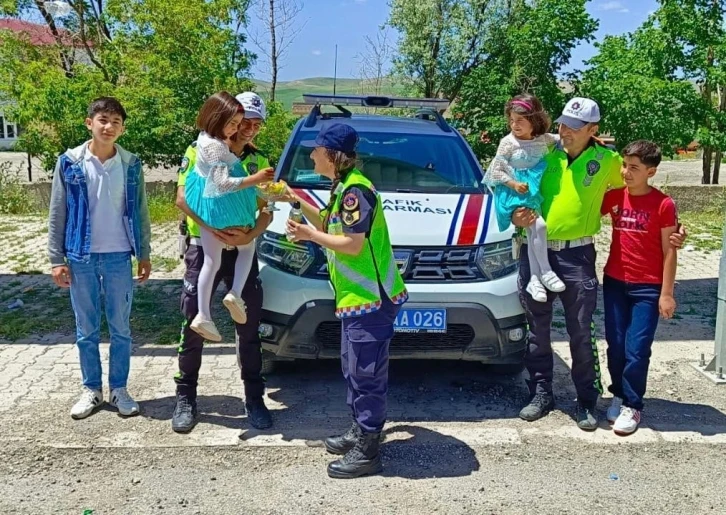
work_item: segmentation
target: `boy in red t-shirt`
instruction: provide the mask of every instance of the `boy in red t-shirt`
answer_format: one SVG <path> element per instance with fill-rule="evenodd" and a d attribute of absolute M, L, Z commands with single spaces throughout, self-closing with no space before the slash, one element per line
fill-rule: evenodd
<path fill-rule="evenodd" d="M 641 419 L 651 349 L 660 315 L 667 320 L 673 316 L 676 306 L 673 295 L 677 263 L 676 248 L 670 245 L 669 238 L 678 229 L 676 206 L 671 198 L 648 184 L 648 179 L 654 176 L 661 161 L 661 149 L 650 141 L 637 141 L 628 145 L 623 152 L 624 159 L 622 174 L 627 188 L 608 191 L 602 204 L 602 214 L 612 216 L 613 237 L 603 281 L 608 366 L 612 382 L 610 390 L 614 397 L 606 415 L 617 435 L 628 435 L 636 431 Z"/>

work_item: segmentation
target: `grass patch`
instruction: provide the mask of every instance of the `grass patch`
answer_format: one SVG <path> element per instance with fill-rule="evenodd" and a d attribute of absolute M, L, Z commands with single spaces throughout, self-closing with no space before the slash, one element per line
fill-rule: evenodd
<path fill-rule="evenodd" d="M 19 230 L 19 227 L 15 225 L 0 225 L 0 233 L 8 233 L 15 232 Z"/>
<path fill-rule="evenodd" d="M 150 219 L 151 223 L 154 224 L 172 222 L 179 220 L 180 212 L 175 204 L 175 196 L 172 194 L 163 194 L 159 192 L 155 192 L 147 197 Z"/>
<path fill-rule="evenodd" d="M 169 273 L 176 269 L 180 262 L 180 260 L 176 258 L 163 257 L 157 256 L 152 256 L 151 259 L 152 265 L 152 269 Z"/>
<path fill-rule="evenodd" d="M 680 222 L 685 225 L 689 233 L 689 237 L 686 241 L 686 245 L 690 245 L 698 250 L 705 251 L 716 251 L 722 249 L 722 241 L 724 228 L 724 224 L 726 220 L 724 213 L 716 210 L 710 210 L 702 212 L 685 212 L 680 214 Z"/>
<path fill-rule="evenodd" d="M 12 341 L 29 338 L 39 338 L 50 333 L 69 335 L 75 335 L 75 323 L 68 290 L 62 290 L 52 285 L 38 286 L 26 292 L 2 296 L 0 311 L 0 339 Z M 137 343 L 175 345 L 179 342 L 182 317 L 179 311 L 179 299 L 182 283 L 178 280 L 154 280 L 149 285 L 135 288 L 130 321 L 132 336 Z M 227 312 L 222 306 L 223 288 L 219 288 L 212 302 L 216 325 L 226 341 L 234 341 L 234 326 Z M 21 309 L 10 311 L 5 307 L 16 298 L 20 298 L 26 304 Z M 103 315 L 101 326 L 101 340 L 106 342 L 109 338 L 107 324 Z"/>

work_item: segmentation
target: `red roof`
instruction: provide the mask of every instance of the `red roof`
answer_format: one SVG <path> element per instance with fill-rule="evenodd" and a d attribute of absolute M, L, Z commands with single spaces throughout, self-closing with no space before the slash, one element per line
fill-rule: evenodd
<path fill-rule="evenodd" d="M 25 33 L 30 39 L 30 41 L 33 45 L 42 46 L 54 45 L 58 42 L 48 26 L 10 18 L 0 19 L 0 30 L 9 30 L 16 33 Z M 65 44 L 71 46 L 73 45 L 71 33 L 59 27 L 58 31 Z"/>

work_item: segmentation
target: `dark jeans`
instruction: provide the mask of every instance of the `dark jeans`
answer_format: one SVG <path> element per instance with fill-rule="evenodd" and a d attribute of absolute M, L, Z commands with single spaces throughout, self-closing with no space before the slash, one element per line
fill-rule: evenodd
<path fill-rule="evenodd" d="M 610 392 L 624 400 L 623 405 L 642 411 L 652 346 L 659 319 L 659 301 L 661 290 L 661 285 L 627 283 L 605 276 L 603 286 L 604 296 L 608 367 L 612 382 Z"/>
<path fill-rule="evenodd" d="M 570 337 L 570 349 L 572 360 L 572 378 L 576 388 L 579 402 L 595 402 L 602 391 L 599 357 L 594 333 L 593 314 L 596 308 L 598 281 L 595 268 L 596 252 L 593 244 L 559 251 L 548 250 L 548 257 L 552 269 L 566 285 L 566 290 L 558 294 L 549 292 L 547 302 L 541 303 L 534 300 L 525 290 L 531 275 L 526 245 L 522 248 L 518 282 L 521 302 L 525 309 L 529 327 L 528 346 L 524 361 L 530 376 L 529 385 L 531 394 L 552 392 L 554 357 L 551 342 L 551 329 L 554 301 L 558 295 L 564 307 L 567 331 Z"/>
<path fill-rule="evenodd" d="M 347 404 L 351 408 L 354 418 L 364 433 L 380 433 L 386 421 L 387 405 L 389 350 L 390 341 L 393 336 L 393 323 L 401 307 L 394 304 L 385 298 L 383 305 L 379 311 L 356 317 L 342 319 L 341 352 L 341 364 L 343 375 L 347 384 Z"/>
<path fill-rule="evenodd" d="M 182 325 L 181 338 L 178 349 L 179 357 L 179 371 L 175 376 L 178 394 L 195 397 L 202 358 L 204 338 L 190 328 L 190 324 L 198 312 L 197 283 L 204 259 L 202 247 L 190 244 L 184 258 L 186 267 L 181 298 L 181 312 L 185 319 Z M 246 304 L 248 321 L 245 325 L 236 324 L 237 357 L 245 392 L 246 401 L 262 399 L 265 387 L 264 379 L 261 375 L 262 361 L 262 352 L 258 329 L 262 313 L 263 294 L 258 275 L 259 271 L 255 255 L 247 281 L 243 288 L 242 297 Z M 215 279 L 213 292 L 223 280 L 227 289 L 231 288 L 237 254 L 236 250 L 223 250 L 222 263 Z"/>

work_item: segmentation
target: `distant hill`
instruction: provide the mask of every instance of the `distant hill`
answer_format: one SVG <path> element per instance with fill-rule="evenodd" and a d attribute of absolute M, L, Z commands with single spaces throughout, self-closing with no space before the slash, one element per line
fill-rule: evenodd
<path fill-rule="evenodd" d="M 277 83 L 276 100 L 280 101 L 289 109 L 294 102 L 302 102 L 304 93 L 332 94 L 333 90 L 334 79 L 329 77 L 317 77 Z M 336 94 L 368 94 L 373 93 L 372 83 L 359 79 L 339 78 L 336 83 Z M 402 95 L 402 88 L 387 79 L 381 93 Z M 268 98 L 270 83 L 265 81 L 254 80 L 257 90 L 263 97 Z"/>

